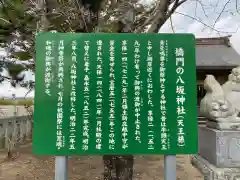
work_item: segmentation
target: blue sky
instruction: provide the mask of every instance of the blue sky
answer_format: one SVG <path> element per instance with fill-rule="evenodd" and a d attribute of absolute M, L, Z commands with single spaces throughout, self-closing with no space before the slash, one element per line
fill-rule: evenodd
<path fill-rule="evenodd" d="M 232 35 L 231 39 L 230 39 L 233 46 L 240 55 L 240 30 L 238 30 L 240 27 L 240 4 L 236 5 L 237 0 L 189 0 L 184 4 L 182 5 L 172 17 L 172 21 L 174 32 L 179 33 L 194 33 L 196 37 L 217 37 L 221 36 Z M 0 86 L 0 97 L 11 97 L 14 92 L 17 97 L 23 97 L 28 90 L 19 86 L 16 88 L 11 87 L 10 82 L 4 81 Z M 173 32 L 170 21 L 167 21 L 165 25 L 161 28 L 160 32 L 170 33 Z M 25 71 L 25 81 L 34 80 L 35 77 L 33 72 L 29 71 Z M 8 72 L 4 70 L 2 75 L 8 76 Z M 32 97 L 34 96 L 34 90 L 28 95 Z M 151 0 L 140 0 L 144 2 L 151 3 Z M 193 19 L 181 14 L 185 14 L 194 18 L 198 20 Z M 0 56 L 6 53 L 0 50 Z M 218 31 L 212 30 L 213 27 Z M 238 13 L 237 9 L 239 9 L 239 13 Z M 221 13 L 221 16 L 218 15 Z M 240 65 L 240 58 L 239 63 Z"/>

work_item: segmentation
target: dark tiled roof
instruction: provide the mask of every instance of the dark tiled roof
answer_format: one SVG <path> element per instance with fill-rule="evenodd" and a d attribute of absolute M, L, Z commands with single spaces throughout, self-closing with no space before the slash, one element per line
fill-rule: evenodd
<path fill-rule="evenodd" d="M 240 65 L 240 56 L 231 46 L 228 35 L 227 37 L 213 38 L 202 38 L 196 39 L 196 64 L 198 69 L 230 69 L 236 66 Z"/>

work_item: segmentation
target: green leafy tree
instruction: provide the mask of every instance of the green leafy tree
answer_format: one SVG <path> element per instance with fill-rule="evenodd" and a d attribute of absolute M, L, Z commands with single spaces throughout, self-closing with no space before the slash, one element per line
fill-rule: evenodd
<path fill-rule="evenodd" d="M 28 4 L 23 0 L 0 0 L 0 47 L 5 49 L 7 53 L 7 57 L 0 57 L 1 64 L 0 65 L 1 71 L 4 67 L 8 72 L 11 77 L 1 77 L 0 80 L 1 81 L 8 79 L 10 80 L 12 85 L 15 86 L 18 82 L 24 87 L 32 88 L 34 84 L 33 82 L 27 83 L 23 82 L 24 76 L 20 76 L 20 74 L 23 70 L 30 69 L 34 69 L 34 64 L 27 62 L 33 58 L 34 48 L 30 44 L 34 44 L 33 37 L 33 32 L 36 31 L 36 24 L 34 21 L 38 18 L 33 15 L 35 14 L 31 14 L 31 8 L 30 4 Z M 16 63 L 16 59 L 18 61 L 22 61 L 22 63 Z M 18 49 L 15 49 L 17 45 Z"/>

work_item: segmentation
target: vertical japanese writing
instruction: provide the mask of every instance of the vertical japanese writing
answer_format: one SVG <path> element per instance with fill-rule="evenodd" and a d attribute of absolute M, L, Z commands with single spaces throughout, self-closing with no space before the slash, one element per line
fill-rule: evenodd
<path fill-rule="evenodd" d="M 121 84 L 122 92 L 122 129 L 122 147 L 123 149 L 127 149 L 128 147 L 128 123 L 127 125 L 128 117 L 128 99 L 127 95 L 128 91 L 128 76 L 127 78 L 128 69 L 127 60 L 128 62 L 127 53 L 127 41 L 125 40 L 122 41 L 122 46 L 121 50 L 122 54 L 122 80 Z"/>
<path fill-rule="evenodd" d="M 35 113 L 38 124 L 35 136 L 34 153 L 48 155 L 53 153 L 65 155 L 82 154 L 102 154 L 116 155 L 160 153 L 164 154 L 179 153 L 197 153 L 197 137 L 196 126 L 197 114 L 195 105 L 196 101 L 196 92 L 193 88 L 196 84 L 196 77 L 190 69 L 196 66 L 194 59 L 196 54 L 195 50 L 196 40 L 193 35 L 186 35 L 175 34 L 171 35 L 135 34 L 124 34 L 120 36 L 116 34 L 102 34 L 54 33 L 42 33 L 37 38 L 37 55 L 36 60 L 38 65 L 36 78 L 37 84 L 35 103 Z M 44 126 L 46 132 L 41 134 L 41 130 Z M 49 147 L 41 150 L 42 145 Z"/>
<path fill-rule="evenodd" d="M 168 62 L 168 40 L 166 40 L 165 43 L 165 62 L 166 60 L 165 64 L 169 63 Z M 170 133 L 169 129 L 167 129 L 168 133 L 167 136 L 168 134 L 167 139 L 167 148 L 168 150 L 172 147 L 170 147 L 171 143 L 170 141 L 171 131 Z"/>
<path fill-rule="evenodd" d="M 89 121 L 90 115 L 89 111 L 90 95 L 89 89 L 90 77 L 89 60 L 89 51 L 90 47 L 89 45 L 89 41 L 84 41 L 84 87 L 83 94 L 84 98 L 83 115 L 83 131 L 82 146 L 82 150 L 87 151 L 89 146 L 88 147 L 89 141 Z"/>
<path fill-rule="evenodd" d="M 96 114 L 96 118 L 97 122 L 96 127 L 96 149 L 101 150 L 102 148 L 102 128 L 103 110 L 103 67 L 102 50 L 102 40 L 98 40 L 97 43 L 97 65 L 96 69 L 97 83 L 96 92 L 97 90 L 96 101 L 96 105 L 97 109 Z"/>
<path fill-rule="evenodd" d="M 176 90 L 177 98 L 176 96 L 177 110 L 176 109 L 177 117 L 177 145 L 180 147 L 185 146 L 185 141 L 184 122 L 184 118 L 186 113 L 185 110 L 185 95 L 184 88 L 185 82 L 182 76 L 184 73 L 184 49 L 181 47 L 175 49 L 176 61 L 176 71 L 177 75 L 176 86 Z"/>
<path fill-rule="evenodd" d="M 57 72 L 58 80 L 58 90 L 57 97 L 58 95 L 57 112 L 57 129 L 56 134 L 57 132 L 57 138 L 56 145 L 57 149 L 60 149 L 64 147 L 64 138 L 62 130 L 63 118 L 63 94 L 64 88 L 63 84 L 64 80 L 64 41 L 62 40 L 60 40 L 58 47 L 58 74 Z"/>
<path fill-rule="evenodd" d="M 77 44 L 76 40 L 73 40 L 71 45 L 72 47 L 72 51 L 71 58 L 72 62 L 70 74 L 71 85 L 70 100 L 70 119 L 69 117 L 70 127 L 69 144 L 69 149 L 71 150 L 75 150 L 76 148 L 75 144 L 76 132 L 76 128 L 75 130 L 76 124 L 76 88 L 77 70 L 77 62 L 76 60 L 77 56 L 76 54 Z"/>
<path fill-rule="evenodd" d="M 110 62 L 109 64 L 110 68 L 109 79 L 110 79 L 109 86 L 109 118 L 110 124 L 109 122 L 110 127 L 109 140 L 109 148 L 110 150 L 114 150 L 115 148 L 115 134 L 114 130 L 115 124 L 115 68 L 114 70 L 115 64 L 115 49 L 114 44 L 115 46 L 115 42 L 114 40 L 110 40 L 110 49 L 109 47 L 110 60 L 109 58 Z"/>
<path fill-rule="evenodd" d="M 148 41 L 147 50 L 147 75 L 148 73 L 147 80 L 147 86 L 148 104 L 148 118 L 147 116 L 148 124 L 148 129 L 149 127 L 148 134 L 148 149 L 154 149 L 154 126 L 153 109 L 153 100 L 152 102 L 153 94 L 153 88 L 152 73 L 153 69 L 152 65 L 153 60 L 152 53 L 152 42 L 150 41 Z"/>
<path fill-rule="evenodd" d="M 166 120 L 166 100 L 165 93 L 166 69 L 165 65 L 166 57 L 166 49 L 165 47 L 166 41 L 162 40 L 160 42 L 160 90 L 161 88 L 160 97 L 160 102 L 161 122 L 161 150 L 166 151 L 164 150 L 168 150 L 168 144 L 167 140 L 168 138 Z"/>
<path fill-rule="evenodd" d="M 51 78 L 52 66 L 52 62 L 54 58 L 52 55 L 53 46 L 53 42 L 51 41 L 46 41 L 45 51 L 46 49 L 45 56 L 45 93 L 49 96 L 51 96 L 50 88 L 51 80 L 52 76 Z"/>
<path fill-rule="evenodd" d="M 134 103 L 135 119 L 135 123 L 136 127 L 135 132 L 135 140 L 141 143 L 141 136 L 140 129 L 141 125 L 140 118 L 140 109 L 141 105 L 140 92 L 141 87 L 140 74 L 140 45 L 139 41 L 136 40 L 134 43 L 134 65 L 135 71 L 134 88 Z"/>

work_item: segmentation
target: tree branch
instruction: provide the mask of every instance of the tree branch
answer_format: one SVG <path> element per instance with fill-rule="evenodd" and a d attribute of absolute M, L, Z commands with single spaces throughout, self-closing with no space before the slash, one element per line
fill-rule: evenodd
<path fill-rule="evenodd" d="M 220 33 L 223 33 L 227 34 L 232 33 L 236 33 L 236 30 L 235 32 L 231 32 L 221 31 L 216 29 L 209 25 L 205 23 L 201 20 L 195 17 L 190 16 L 190 15 L 175 11 L 177 12 L 174 13 L 181 15 L 182 15 L 196 21 L 200 23 L 214 31 L 218 33 L 220 37 Z"/>
<path fill-rule="evenodd" d="M 48 8 L 47 5 L 47 3 L 50 3 L 48 2 L 52 0 L 37 0 L 37 5 L 36 3 L 37 9 L 39 9 L 41 12 L 41 16 L 39 21 L 37 21 L 37 27 L 36 31 L 38 32 L 41 31 L 45 31 L 47 28 L 48 23 L 47 22 L 47 18 L 45 12 L 45 1 L 46 3 L 46 9 Z"/>
<path fill-rule="evenodd" d="M 173 33 L 175 33 L 175 31 L 173 25 L 172 19 L 170 15 L 169 19 L 170 17 L 170 25 Z"/>
<path fill-rule="evenodd" d="M 177 8 L 187 1 L 188 0 L 181 0 L 183 1 L 176 0 L 172 8 L 168 11 L 167 15 L 166 20 L 171 16 L 172 16 L 172 15 L 176 10 Z"/>
<path fill-rule="evenodd" d="M 187 1 L 188 0 L 177 0 L 173 1 L 169 0 L 161 0 L 159 4 L 158 11 L 157 9 L 157 14 L 155 16 L 151 26 L 150 27 L 148 31 L 148 33 L 158 33 L 159 31 L 159 30 L 168 19 L 176 10 L 177 8 Z M 169 11 L 169 7 L 172 2 L 174 2 L 173 6 Z"/>
<path fill-rule="evenodd" d="M 145 26 L 149 25 L 154 18 L 154 15 L 157 9 L 157 8 L 153 6 L 150 10 L 145 13 L 146 14 L 141 17 L 146 17 L 144 16 L 150 14 L 148 18 L 145 20 L 143 24 L 142 24 L 138 27 L 136 27 L 134 32 L 137 33 L 143 32 L 141 31 L 143 30 Z"/>
<path fill-rule="evenodd" d="M 214 22 L 214 23 L 212 27 L 212 29 L 214 29 L 216 24 L 219 20 L 226 7 L 230 2 L 232 0 L 228 0 L 224 5 L 223 8 Z"/>
<path fill-rule="evenodd" d="M 166 15 L 168 10 L 168 8 L 171 2 L 171 0 L 160 0 L 160 2 L 156 11 L 156 14 L 148 31 L 148 33 L 158 33 L 159 30 L 161 26 L 165 23 L 166 19 Z"/>

